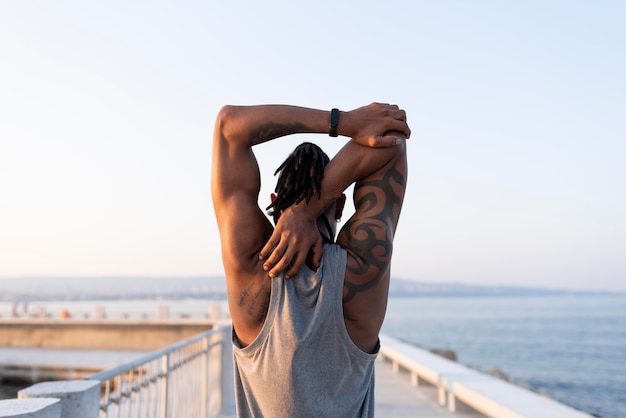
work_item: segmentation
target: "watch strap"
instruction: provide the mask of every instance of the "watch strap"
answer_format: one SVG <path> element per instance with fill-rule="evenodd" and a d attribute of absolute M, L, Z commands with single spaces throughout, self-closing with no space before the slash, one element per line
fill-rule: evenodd
<path fill-rule="evenodd" d="M 339 121 L 339 111 L 337 108 L 333 108 L 331 111 L 329 125 L 329 136 L 332 137 L 336 137 L 338 136 L 337 129 Z"/>

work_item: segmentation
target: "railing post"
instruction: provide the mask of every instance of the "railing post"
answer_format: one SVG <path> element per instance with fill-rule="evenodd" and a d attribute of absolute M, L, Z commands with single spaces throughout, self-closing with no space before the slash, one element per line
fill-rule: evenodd
<path fill-rule="evenodd" d="M 42 382 L 19 391 L 17 396 L 21 399 L 36 398 L 56 398 L 60 400 L 61 414 L 62 418 L 98 418 L 100 397 L 100 382 L 95 380 L 75 380 L 69 381 Z"/>
<path fill-rule="evenodd" d="M 446 393 L 447 395 L 445 387 L 440 383 L 438 387 L 438 402 L 440 406 L 446 406 L 446 405 L 447 398 Z"/>
<path fill-rule="evenodd" d="M 457 412 L 456 411 L 456 399 L 454 394 L 450 391 L 448 391 L 447 402 L 448 410 L 453 413 Z"/>
<path fill-rule="evenodd" d="M 168 305 L 159 305 L 157 315 L 157 319 L 163 321 L 168 320 L 169 318 L 169 309 Z"/>
<path fill-rule="evenodd" d="M 208 410 L 208 389 L 209 381 L 208 383 L 209 375 L 209 348 L 210 344 L 208 335 L 202 339 L 202 347 L 201 376 L 201 398 L 202 402 L 201 407 L 201 418 L 207 418 Z"/>
<path fill-rule="evenodd" d="M 167 411 L 168 407 L 169 387 L 169 365 L 170 353 L 162 355 L 161 374 L 161 388 L 160 411 L 159 418 L 168 418 Z"/>
<path fill-rule="evenodd" d="M 93 318 L 94 320 L 99 321 L 104 320 L 105 318 L 105 311 L 103 306 L 96 306 L 94 309 Z"/>
<path fill-rule="evenodd" d="M 221 326 L 221 410 L 221 414 L 226 415 L 235 415 L 234 375 L 233 354 L 231 337 L 232 333 L 232 326 Z"/>

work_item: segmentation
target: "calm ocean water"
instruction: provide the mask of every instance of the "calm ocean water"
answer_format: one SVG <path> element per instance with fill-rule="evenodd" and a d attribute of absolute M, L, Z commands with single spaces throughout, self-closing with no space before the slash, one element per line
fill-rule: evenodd
<path fill-rule="evenodd" d="M 513 380 L 581 410 L 607 418 L 626 418 L 626 296 L 562 296 L 530 298 L 396 298 L 390 300 L 383 332 L 423 347 L 453 349 L 457 354 L 459 362 L 486 371 L 497 367 Z"/>
<path fill-rule="evenodd" d="M 455 350 L 459 362 L 486 371 L 496 368 L 508 375 L 511 381 L 524 385 L 574 407 L 607 418 L 626 418 L 626 296 L 561 296 L 557 297 L 423 298 L 391 298 L 383 329 L 384 333 L 426 348 L 442 348 Z M 226 312 L 225 302 L 193 300 L 189 301 L 128 301 L 30 302 L 29 311 L 45 306 L 46 311 L 55 314 L 61 309 L 67 309 L 78 317 L 90 315 L 96 306 L 104 306 L 107 317 L 119 317 L 124 311 L 130 318 L 139 318 L 146 312 L 150 318 L 156 316 L 158 305 L 167 305 L 171 316 L 189 315 L 196 318 L 205 316 L 213 305 L 218 304 Z M 0 316 L 7 317 L 12 304 L 0 302 Z M 16 389 L 0 387 L 0 399 L 3 391 Z"/>

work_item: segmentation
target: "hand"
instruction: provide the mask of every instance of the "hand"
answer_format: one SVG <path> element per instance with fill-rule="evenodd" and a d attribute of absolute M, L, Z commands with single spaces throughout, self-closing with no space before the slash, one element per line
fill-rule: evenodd
<path fill-rule="evenodd" d="M 348 112 L 343 112 L 340 118 L 339 129 L 343 135 L 350 136 L 353 140 L 361 145 L 372 147 L 390 147 L 400 144 L 401 141 L 409 138 L 411 132 L 406 121 L 406 112 L 395 105 L 374 103 Z"/>
<path fill-rule="evenodd" d="M 270 238 L 260 252 L 259 259 L 264 260 L 264 270 L 269 271 L 269 277 L 275 277 L 285 270 L 285 278 L 293 277 L 303 266 L 307 260 L 310 267 L 315 271 L 319 267 L 322 255 L 322 238 L 317 226 L 316 219 L 311 219 L 296 205 L 285 209 L 282 213 Z"/>

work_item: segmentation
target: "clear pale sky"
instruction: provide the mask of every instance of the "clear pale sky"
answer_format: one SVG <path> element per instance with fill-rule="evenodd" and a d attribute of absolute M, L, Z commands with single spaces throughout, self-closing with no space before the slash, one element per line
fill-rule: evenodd
<path fill-rule="evenodd" d="M 626 3 L 619 1 L 491 1 L 318 2 L 106 1 L 0 1 L 0 278 L 35 276 L 189 276 L 222 274 L 218 235 L 210 198 L 211 135 L 215 117 L 222 104 L 286 103 L 326 109 L 338 107 L 345 111 L 375 101 L 396 103 L 407 110 L 413 134 L 408 146 L 410 175 L 404 209 L 396 239 L 392 276 L 423 281 L 592 289 L 626 290 Z M 315 140 L 332 155 L 346 140 L 321 136 L 291 136 L 256 149 L 264 176 L 261 203 L 265 206 L 273 185 L 273 170 L 299 141 Z"/>

